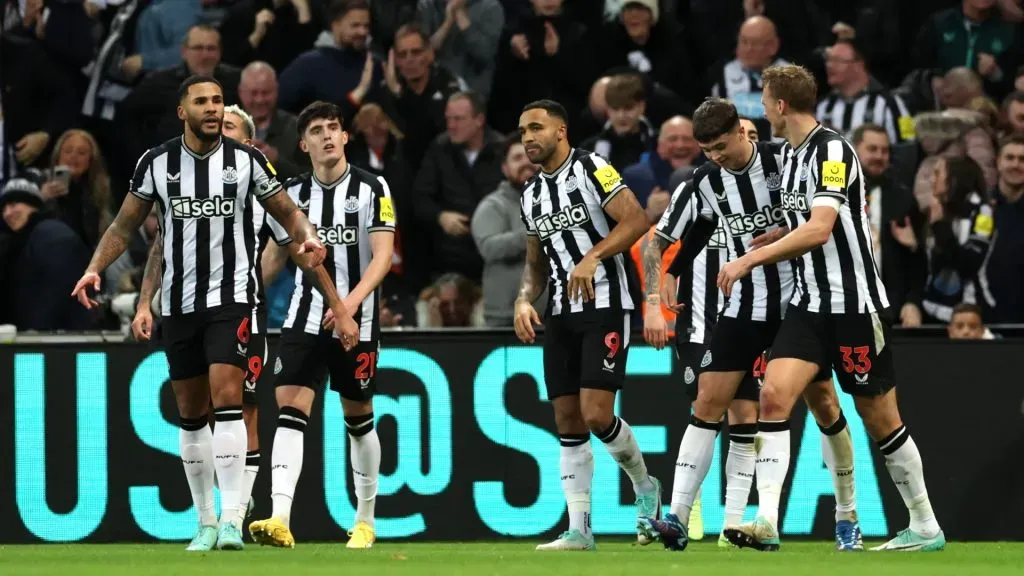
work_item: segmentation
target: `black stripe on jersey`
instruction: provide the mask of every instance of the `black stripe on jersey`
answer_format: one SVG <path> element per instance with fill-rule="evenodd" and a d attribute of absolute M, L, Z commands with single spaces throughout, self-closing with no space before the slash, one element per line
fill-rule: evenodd
<path fill-rule="evenodd" d="M 546 252 L 550 260 L 556 264 L 561 286 L 561 297 L 562 309 L 567 313 L 571 312 L 568 287 L 568 271 L 562 267 L 561 260 L 551 240 L 545 244 Z M 540 182 L 547 188 L 547 192 L 552 203 L 552 213 L 557 213 L 561 210 L 557 185 L 554 179 L 541 178 Z M 563 231 L 559 233 L 566 245 L 566 249 L 575 261 L 579 261 L 582 257 L 571 231 Z M 541 203 L 536 203 L 534 207 L 534 215 L 535 221 L 540 217 Z M 594 303 L 592 301 L 585 304 L 585 310 L 588 305 L 593 308 Z M 538 195 L 542 192 L 542 188 L 538 188 Z"/>
<path fill-rule="evenodd" d="M 865 211 L 859 209 L 860 206 L 865 205 L 866 200 L 861 193 L 867 186 L 858 186 L 853 189 L 848 188 L 849 199 L 848 201 L 851 208 L 851 216 L 861 255 L 864 266 L 869 293 L 876 310 L 882 310 L 886 307 L 882 301 L 881 295 L 877 287 L 879 282 L 874 258 L 871 253 L 872 241 L 863 233 L 866 228 L 864 221 L 866 215 Z M 857 157 L 853 156 L 851 160 L 855 165 L 860 178 L 864 178 L 864 173 Z"/>
<path fill-rule="evenodd" d="M 730 207 L 721 170 L 712 170 L 706 173 L 708 181 L 718 202 L 722 214 L 730 214 L 734 212 Z M 741 286 L 741 295 L 737 318 L 748 318 L 752 317 L 754 289 L 752 276 L 748 274 L 740 280 Z M 752 213 L 757 211 L 756 199 L 753 195 L 753 190 L 746 173 L 738 176 L 732 175 L 742 195 L 749 195 L 754 204 L 744 203 L 744 212 Z M 742 257 L 745 253 L 742 236 L 730 234 L 733 242 L 733 250 L 730 259 Z M 755 155 L 751 162 L 756 161 L 757 152 L 755 148 Z M 726 302 L 730 301 L 732 296 L 726 297 Z"/>
<path fill-rule="evenodd" d="M 222 244 L 223 264 L 223 271 L 220 290 L 222 304 L 234 302 L 235 285 L 234 281 L 236 264 L 234 226 L 234 215 L 223 218 L 223 240 Z M 224 139 L 223 169 L 235 168 L 235 147 L 231 139 Z M 224 198 L 237 199 L 237 182 L 229 183 L 224 181 L 222 192 Z M 247 218 L 243 221 L 250 224 L 253 219 Z M 246 231 L 252 227 L 248 225 L 243 227 Z M 252 295 L 254 291 L 250 290 L 246 294 Z"/>
<path fill-rule="evenodd" d="M 195 311 L 205 310 L 208 306 L 207 296 L 210 282 L 210 263 L 211 239 L 210 218 L 198 218 L 194 220 L 196 252 L 195 257 L 195 274 L 196 278 L 195 291 Z M 209 176 L 209 156 L 201 159 L 194 157 L 192 161 L 194 168 L 194 190 L 196 199 L 205 199 L 210 197 Z"/>
<path fill-rule="evenodd" d="M 319 227 L 324 228 L 334 227 L 335 209 L 334 205 L 336 192 L 338 194 L 337 185 L 330 187 L 326 187 L 318 183 L 321 188 L 322 208 Z M 327 250 L 325 261 L 330 263 L 326 268 L 331 279 L 332 285 L 337 286 L 337 266 L 335 265 L 336 251 L 339 249 L 337 245 L 326 244 Z M 329 308 L 327 304 L 326 299 L 322 299 L 322 312 L 325 312 Z M 360 310 L 357 308 L 353 316 L 358 325 L 359 317 Z M 308 319 L 308 314 L 301 317 L 304 324 Z M 349 178 L 350 185 L 354 179 L 354 175 Z M 310 179 L 316 183 L 315 177 Z"/>
<path fill-rule="evenodd" d="M 346 265 L 348 277 L 348 293 L 352 291 L 359 282 L 361 275 L 361 262 L 359 244 L 350 244 L 346 249 Z M 347 191 L 345 196 L 346 200 L 351 199 L 357 206 L 359 198 L 361 185 L 364 183 L 358 170 L 352 170 L 349 178 Z M 344 213 L 344 227 L 359 230 L 361 211 L 349 212 Z M 362 316 L 362 305 L 358 305 L 352 318 L 357 324 L 361 324 Z M 336 266 L 332 266 L 332 280 L 336 274 Z M 330 219 L 325 221 L 329 223 L 333 222 L 333 209 Z M 370 210 L 374 210 L 372 204 L 373 200 L 371 195 L 371 205 Z M 334 262 L 333 257 L 330 262 Z"/>
<path fill-rule="evenodd" d="M 721 293 L 718 288 L 717 281 L 720 270 L 721 258 L 717 250 L 707 250 L 706 252 L 705 299 L 704 309 L 705 323 L 705 331 L 702 342 L 706 343 L 710 343 L 711 333 L 717 321 L 720 308 L 724 309 L 719 302 L 719 297 Z"/>
<path fill-rule="evenodd" d="M 296 313 L 296 320 L 292 328 L 302 332 L 305 328 L 304 323 L 309 314 L 312 301 L 313 277 L 312 273 L 303 273 L 303 279 L 302 294 L 299 300 Z M 310 203 L 312 179 L 305 179 L 303 182 L 299 192 L 299 204 L 304 204 L 308 206 L 312 209 Z M 329 246 L 327 248 L 327 258 L 331 258 L 331 250 Z M 325 222 L 321 218 L 320 222 Z M 310 213 L 306 216 L 312 216 Z"/>
<path fill-rule="evenodd" d="M 619 306 L 622 301 L 621 287 L 618 278 L 618 269 L 614 255 L 606 258 L 601 261 L 609 287 L 609 298 L 610 306 L 615 307 Z M 589 153 L 577 149 L 576 156 L 597 190 L 604 189 L 593 174 L 598 170 Z M 592 220 L 583 226 L 587 233 L 592 246 L 596 246 L 603 240 Z M 573 204 L 584 204 L 581 187 L 577 188 L 567 194 Z M 610 214 L 606 212 L 605 216 L 610 234 L 617 224 Z M 588 302 L 589 308 L 585 305 L 585 309 L 596 308 L 596 298 Z M 579 261 L 574 254 L 574 261 Z"/>
<path fill-rule="evenodd" d="M 170 288 L 171 315 L 182 315 L 182 310 L 184 275 L 184 220 L 172 217 L 172 280 Z M 173 143 L 167 143 L 167 174 L 181 174 L 181 147 L 180 140 L 176 139 Z M 168 180 L 166 183 L 167 195 L 169 199 L 181 196 L 180 179 Z"/>
<path fill-rule="evenodd" d="M 253 274 L 250 274 L 247 283 L 247 294 L 256 294 L 255 303 L 262 303 L 265 297 L 262 279 L 262 272 L 261 257 L 265 244 L 264 236 L 271 236 L 268 226 L 265 222 L 269 215 L 265 213 L 264 222 L 261 226 L 258 238 L 252 226 L 244 226 L 243 231 L 243 236 L 247 246 L 255 246 L 255 263 Z M 244 213 L 245 222 L 253 222 L 255 208 L 254 203 L 259 201 L 255 195 L 251 193 L 246 198 Z M 250 166 L 250 179 L 248 186 L 250 191 L 256 190 L 256 182 L 252 177 L 254 164 L 252 154 L 248 155 Z"/>
<path fill-rule="evenodd" d="M 680 342 L 684 342 L 689 340 L 689 336 L 683 336 L 684 331 L 693 329 L 693 313 L 694 307 L 692 303 L 693 292 L 693 269 L 697 264 L 698 259 L 695 259 L 689 263 L 686 271 L 678 277 L 677 286 L 677 302 L 685 305 L 681 311 L 677 313 L 676 320 L 676 328 L 677 336 Z M 707 258 L 710 252 L 705 249 L 704 253 Z"/>
<path fill-rule="evenodd" d="M 805 268 L 802 256 L 798 257 L 791 261 L 795 264 L 794 278 L 795 284 L 795 290 L 800 290 L 801 282 L 803 285 L 803 290 L 799 292 L 801 296 L 798 302 L 798 306 L 804 308 L 808 305 L 809 299 L 805 277 Z M 783 182 L 783 189 L 788 190 L 792 190 L 797 189 L 797 194 L 804 194 L 805 192 L 801 182 L 798 186 L 796 179 L 796 170 L 791 170 L 788 179 Z M 793 162 L 796 155 L 795 150 L 790 147 L 786 147 L 783 152 L 783 166 L 788 165 Z M 790 230 L 795 230 L 800 223 L 799 219 L 795 213 L 788 213 L 786 217 Z"/>

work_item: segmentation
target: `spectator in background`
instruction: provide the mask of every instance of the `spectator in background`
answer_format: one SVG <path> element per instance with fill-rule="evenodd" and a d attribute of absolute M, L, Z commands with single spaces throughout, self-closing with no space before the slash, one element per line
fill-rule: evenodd
<path fill-rule="evenodd" d="M 757 119 L 764 118 L 764 110 L 761 101 L 762 85 L 761 72 L 770 66 L 790 64 L 777 56 L 780 46 L 776 28 L 772 21 L 762 16 L 755 16 L 746 20 L 740 28 L 735 52 L 736 58 L 724 64 L 719 63 L 712 67 L 708 74 L 711 86 L 711 95 L 732 100 L 741 116 Z"/>
<path fill-rule="evenodd" d="M 642 156 L 653 148 L 655 140 L 655 130 L 645 115 L 646 105 L 646 94 L 644 84 L 637 75 L 622 75 L 614 76 L 608 84 L 605 95 L 608 107 L 609 121 L 607 127 L 595 136 L 583 142 L 581 147 L 599 154 L 614 166 L 620 169 L 638 162 Z"/>
<path fill-rule="evenodd" d="M 994 225 L 992 208 L 986 200 L 986 189 L 980 168 L 969 158 L 941 158 L 935 165 L 935 184 L 928 214 L 931 236 L 928 241 L 929 276 L 924 291 L 922 308 L 925 313 L 925 323 L 947 323 L 951 319 L 953 307 L 964 301 L 975 301 L 978 287 L 978 273 L 989 249 Z"/>
<path fill-rule="evenodd" d="M 202 17 L 203 6 L 201 0 L 152 0 L 141 12 L 136 23 L 135 34 L 135 45 L 136 53 L 128 56 L 121 62 L 121 70 L 129 81 L 137 79 L 140 75 L 176 65 L 182 57 L 179 46 L 185 43 L 187 50 L 206 53 L 202 58 L 219 62 L 220 50 L 219 35 L 216 43 L 210 42 L 208 37 L 203 37 L 205 41 L 194 43 L 188 41 Z"/>
<path fill-rule="evenodd" d="M 239 98 L 245 111 L 252 116 L 255 127 L 255 133 L 252 138 L 252 145 L 260 150 L 277 170 L 281 181 L 293 177 L 311 169 L 309 158 L 298 146 L 297 120 L 294 115 L 278 108 L 278 85 L 275 71 L 265 62 L 257 61 L 249 64 L 242 72 L 238 90 Z"/>
<path fill-rule="evenodd" d="M 964 67 L 956 67 L 947 71 L 938 82 L 938 100 L 941 107 L 945 109 L 966 109 L 970 102 L 985 95 L 983 84 L 980 77 L 973 71 Z"/>
<path fill-rule="evenodd" d="M 862 124 L 853 131 L 852 139 L 866 179 L 866 206 L 876 268 L 881 271 L 882 280 L 887 290 L 887 298 L 894 311 L 899 311 L 899 319 L 903 327 L 919 327 L 922 322 L 922 292 L 927 272 L 925 237 L 925 219 L 909 187 L 890 174 L 890 142 L 887 130 L 878 124 Z"/>
<path fill-rule="evenodd" d="M 955 109 L 945 111 L 920 114 L 915 117 L 915 130 L 926 157 L 921 163 L 914 180 L 914 195 L 922 209 L 931 204 L 932 191 L 934 187 L 935 165 L 942 158 L 954 158 L 967 157 L 975 161 L 982 171 L 986 184 L 985 189 L 994 188 L 997 179 L 994 144 L 983 115 L 966 109 Z"/>
<path fill-rule="evenodd" d="M 994 238 L 981 277 L 987 320 L 994 323 L 1024 323 L 1024 200 L 1024 135 L 1018 133 L 1003 140 L 998 157 L 998 183 L 993 195 L 995 200 L 994 215 Z"/>
<path fill-rule="evenodd" d="M 53 151 L 47 180 L 41 187 L 41 196 L 57 217 L 75 231 L 90 250 L 95 248 L 102 234 L 112 221 L 111 181 L 103 155 L 95 139 L 89 133 L 82 130 L 73 129 L 66 132 L 58 139 Z"/>
<path fill-rule="evenodd" d="M 342 107 L 346 123 L 350 122 L 355 113 L 364 101 L 374 97 L 374 88 L 384 79 L 381 63 L 372 56 L 369 46 L 370 12 L 367 0 L 333 0 L 328 9 L 329 34 L 322 35 L 313 49 L 304 53 L 294 60 L 280 75 L 280 107 L 296 114 L 311 102 L 321 100 L 334 103 Z"/>
<path fill-rule="evenodd" d="M 483 314 L 483 295 L 479 286 L 471 280 L 457 273 L 448 273 L 441 276 L 429 287 L 422 292 L 415 307 L 417 318 L 416 324 L 419 328 L 466 327 L 480 328 L 486 326 Z"/>
<path fill-rule="evenodd" d="M 283 70 L 302 53 L 313 47 L 321 28 L 320 18 L 315 18 L 310 0 L 241 0 L 230 5 L 220 28 L 223 39 L 224 50 L 223 61 L 241 68 L 254 61 L 267 62 L 275 70 Z"/>
<path fill-rule="evenodd" d="M 381 54 L 386 55 L 391 49 L 398 30 L 402 27 L 411 23 L 415 23 L 418 0 L 374 0 L 370 2 L 371 18 L 371 37 L 375 39 L 374 46 Z"/>
<path fill-rule="evenodd" d="M 449 99 L 446 112 L 447 132 L 437 137 L 429 149 L 419 170 L 413 189 L 414 214 L 424 228 L 432 232 L 433 252 L 430 263 L 434 268 L 433 272 L 458 272 L 473 281 L 480 281 L 482 270 L 482 261 L 470 234 L 470 219 L 481 199 L 496 188 L 502 179 L 501 165 L 504 161 L 501 135 L 487 127 L 483 101 L 473 92 L 456 93 Z"/>
<path fill-rule="evenodd" d="M 749 140 L 752 142 L 756 143 L 760 141 L 760 130 L 756 123 L 751 119 L 744 117 L 740 117 L 740 123 L 746 133 Z"/>
<path fill-rule="evenodd" d="M 984 325 L 981 308 L 975 304 L 965 303 L 960 303 L 953 309 L 952 316 L 947 326 L 948 338 L 955 340 L 985 340 L 994 339 L 995 335 Z"/>
<path fill-rule="evenodd" d="M 435 54 L 427 36 L 418 24 L 409 24 L 401 27 L 396 33 L 393 48 L 390 52 L 385 73 L 386 90 L 382 90 L 382 105 L 389 116 L 396 121 L 401 132 L 405 135 L 403 152 L 411 170 L 417 171 L 427 149 L 436 136 L 445 130 L 445 111 L 448 100 L 452 95 L 466 89 L 465 82 L 443 66 L 435 63 Z"/>
<path fill-rule="evenodd" d="M 484 297 L 484 317 L 487 325 L 492 327 L 513 326 L 513 305 L 517 297 L 526 257 L 526 228 L 521 215 L 521 197 L 524 184 L 536 174 L 539 167 L 530 161 L 518 134 L 508 136 L 503 145 L 503 162 L 501 167 L 505 180 L 500 183 L 497 189 L 482 200 L 474 212 L 471 224 L 472 235 L 484 262 L 482 285 Z M 541 308 L 538 313 L 544 314 Z"/>
<path fill-rule="evenodd" d="M 686 166 L 693 166 L 701 153 L 700 147 L 693 136 L 693 126 L 690 119 L 682 116 L 676 116 L 663 123 L 658 134 L 656 151 L 644 153 L 638 162 L 623 169 L 622 178 L 634 193 L 641 205 L 649 208 L 648 216 L 654 223 L 667 205 L 671 191 L 669 181 L 674 171 Z M 654 194 L 665 196 L 657 200 L 655 207 L 648 206 L 648 200 Z"/>
<path fill-rule="evenodd" d="M 241 77 L 238 69 L 220 63 L 221 48 L 220 35 L 216 29 L 206 25 L 195 25 L 190 28 L 180 47 L 181 64 L 148 74 L 120 104 L 117 120 L 123 127 L 122 132 L 128 154 L 134 158 L 141 156 L 145 150 L 177 136 L 181 133 L 181 120 L 177 117 L 178 88 L 184 80 L 193 75 L 212 76 L 222 85 L 225 105 L 238 104 L 237 89 Z"/>
<path fill-rule="evenodd" d="M 490 94 L 494 78 L 495 61 L 505 21 L 503 8 L 499 0 L 420 0 L 417 9 L 417 18 L 424 30 L 430 37 L 430 42 L 440 61 L 455 74 L 465 79 L 470 89 L 478 93 L 485 102 Z"/>
<path fill-rule="evenodd" d="M 1003 105 L 1003 113 L 1005 118 L 1007 133 L 1024 132 L 1024 91 L 1015 91 L 1006 98 Z"/>
<path fill-rule="evenodd" d="M 13 178 L 6 183 L 0 196 L 0 214 L 9 232 L 0 237 L 0 268 L 3 272 L 3 280 L 0 284 L 0 307 L 5 308 L 0 317 L 9 319 L 20 331 L 83 330 L 92 326 L 88 312 L 68 296 L 75 285 L 76 278 L 89 262 L 90 252 L 77 234 L 63 222 L 49 217 L 43 212 L 44 202 L 37 184 L 27 179 Z"/>

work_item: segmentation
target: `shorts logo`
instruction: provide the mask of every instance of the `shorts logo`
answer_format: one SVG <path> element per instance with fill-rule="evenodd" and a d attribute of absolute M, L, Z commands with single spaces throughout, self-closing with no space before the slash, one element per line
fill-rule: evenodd
<path fill-rule="evenodd" d="M 619 332 L 611 332 L 606 335 L 604 341 L 605 345 L 609 350 L 607 357 L 608 359 L 614 358 L 619 350 L 620 340 Z"/>
<path fill-rule="evenodd" d="M 695 376 L 694 372 L 691 367 L 687 366 L 685 370 L 684 377 L 684 382 L 687 384 L 692 384 L 695 380 Z"/>
<path fill-rule="evenodd" d="M 283 369 L 282 359 L 279 356 L 276 360 L 274 368 L 274 374 L 280 374 Z"/>
<path fill-rule="evenodd" d="M 251 336 L 249 324 L 249 318 L 244 318 L 236 331 L 236 335 L 238 340 L 241 344 L 248 344 Z"/>
<path fill-rule="evenodd" d="M 263 363 L 262 357 L 258 356 L 253 356 L 249 358 L 248 365 L 248 373 L 245 382 L 245 389 L 253 393 L 255 391 L 255 387 L 262 371 Z"/>
<path fill-rule="evenodd" d="M 712 360 L 712 354 L 710 350 L 707 350 L 704 355 L 701 362 L 701 368 L 705 368 L 711 364 Z"/>
<path fill-rule="evenodd" d="M 244 382 L 244 387 L 245 391 L 250 392 L 255 392 L 256 383 L 255 379 L 251 379 L 247 378 Z"/>
<path fill-rule="evenodd" d="M 353 213 L 359 211 L 359 201 L 358 197 L 351 196 L 346 198 L 344 204 L 344 211 L 347 213 Z"/>
<path fill-rule="evenodd" d="M 369 379 L 360 379 L 359 382 L 360 382 L 360 386 L 363 391 L 367 390 L 369 386 Z"/>
<path fill-rule="evenodd" d="M 233 167 L 225 167 L 222 171 L 222 179 L 223 183 L 228 184 L 236 184 L 238 181 L 238 175 L 236 169 Z"/>
<path fill-rule="evenodd" d="M 854 374 L 855 381 L 861 385 L 867 385 L 868 381 L 868 374 Z"/>

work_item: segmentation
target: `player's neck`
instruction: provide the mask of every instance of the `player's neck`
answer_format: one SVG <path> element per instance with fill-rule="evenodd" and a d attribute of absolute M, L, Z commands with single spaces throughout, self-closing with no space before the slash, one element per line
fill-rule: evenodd
<path fill-rule="evenodd" d="M 191 152 L 197 156 L 202 156 L 214 149 L 220 142 L 220 137 L 210 141 L 203 140 L 196 135 L 190 130 L 186 129 L 183 136 L 183 141 L 185 145 Z"/>
<path fill-rule="evenodd" d="M 818 125 L 818 121 L 813 115 L 807 114 L 794 115 L 787 119 L 786 126 L 786 139 L 793 148 L 798 148 L 806 140 L 809 135 Z"/>
<path fill-rule="evenodd" d="M 742 161 L 733 166 L 727 166 L 726 168 L 734 172 L 737 172 L 742 170 L 749 165 L 753 157 L 756 153 L 756 145 L 748 140 L 746 143 L 748 147 L 748 154 L 745 155 Z"/>
<path fill-rule="evenodd" d="M 570 149 L 567 145 L 557 147 L 547 161 L 543 163 L 541 167 L 543 172 L 550 175 L 560 168 L 564 164 L 570 153 Z"/>
<path fill-rule="evenodd" d="M 345 173 L 348 167 L 347 159 L 341 158 L 338 162 L 331 166 L 324 164 L 320 164 L 314 167 L 314 175 L 319 182 L 323 184 L 332 184 L 338 181 Z"/>

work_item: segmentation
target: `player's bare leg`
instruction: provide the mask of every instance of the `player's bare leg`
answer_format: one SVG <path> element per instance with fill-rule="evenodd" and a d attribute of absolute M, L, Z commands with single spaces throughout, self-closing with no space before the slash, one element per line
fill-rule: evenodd
<path fill-rule="evenodd" d="M 877 444 L 885 457 L 886 466 L 908 510 L 910 518 L 909 528 L 899 532 L 897 536 L 885 544 L 871 550 L 918 551 L 932 551 L 944 549 L 945 538 L 932 509 L 925 484 L 921 457 L 917 447 L 903 423 L 898 410 L 895 388 L 879 396 L 855 396 L 856 407 L 870 436 Z"/>
<path fill-rule="evenodd" d="M 728 455 L 726 461 L 726 477 L 725 516 L 718 542 L 719 547 L 732 547 L 724 535 L 724 528 L 741 524 L 748 501 L 754 477 L 756 458 L 756 444 L 758 409 L 757 402 L 749 400 L 734 400 L 730 403 L 727 413 L 730 442 Z M 692 510 L 689 525 L 691 540 L 694 526 Z M 693 510 L 697 510 L 698 499 L 695 503 Z"/>
<path fill-rule="evenodd" d="M 213 447 L 215 466 L 222 501 L 217 548 L 224 550 L 239 550 L 244 547 L 241 536 L 241 523 L 245 505 L 240 501 L 244 475 L 244 465 L 247 437 L 242 411 L 242 390 L 245 373 L 244 369 L 228 364 L 211 364 L 209 373 L 210 393 L 215 409 L 216 427 L 213 432 Z"/>
<path fill-rule="evenodd" d="M 832 476 L 836 501 L 835 518 L 836 522 L 835 529 L 836 548 L 840 551 L 863 551 L 862 537 L 856 511 L 854 461 L 852 438 L 846 419 L 839 406 L 839 400 L 831 379 L 811 383 L 804 391 L 803 396 L 821 431 L 821 447 L 824 460 Z"/>
<path fill-rule="evenodd" d="M 354 488 L 357 504 L 355 524 L 348 534 L 350 538 L 347 544 L 347 548 L 363 549 L 372 547 L 375 541 L 375 532 L 374 511 L 377 492 L 381 453 L 380 442 L 374 426 L 374 417 L 372 399 L 364 402 L 342 398 L 342 402 L 346 428 L 349 439 Z"/>
<path fill-rule="evenodd" d="M 295 542 L 290 530 L 291 511 L 294 494 L 303 463 L 304 434 L 315 397 L 315 391 L 309 387 L 293 385 L 277 386 L 275 392 L 279 411 L 272 453 L 272 486 L 271 493 L 273 509 L 271 518 L 250 523 L 249 530 L 253 540 L 263 545 L 294 548 Z"/>
<path fill-rule="evenodd" d="M 252 494 L 254 483 L 259 471 L 260 464 L 260 452 L 258 422 L 258 406 L 243 403 L 243 421 L 246 427 L 247 439 L 247 448 L 244 472 L 244 477 L 240 501 L 244 507 L 242 515 L 244 519 L 251 512 L 253 505 Z"/>
<path fill-rule="evenodd" d="M 210 403 L 208 380 L 205 374 L 199 377 L 183 380 L 171 381 L 180 418 L 179 447 L 182 462 L 194 504 L 199 517 L 199 530 L 186 549 L 190 551 L 210 551 L 217 543 L 217 521 L 214 494 L 214 481 L 215 475 L 212 432 L 208 422 L 208 414 Z"/>
<path fill-rule="evenodd" d="M 563 491 L 566 497 L 569 519 L 569 529 L 561 534 L 559 538 L 549 543 L 537 546 L 537 550 L 594 550 L 594 540 L 591 530 L 591 490 L 594 466 L 590 435 L 581 410 L 580 396 L 574 394 L 561 396 L 551 399 L 554 412 L 556 426 L 560 439 L 560 466 Z"/>

